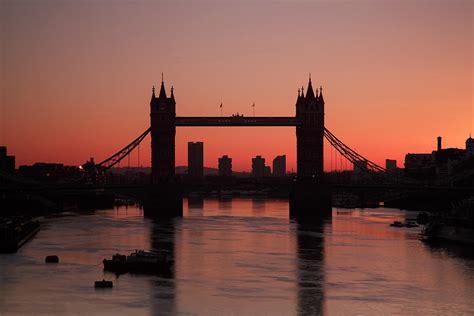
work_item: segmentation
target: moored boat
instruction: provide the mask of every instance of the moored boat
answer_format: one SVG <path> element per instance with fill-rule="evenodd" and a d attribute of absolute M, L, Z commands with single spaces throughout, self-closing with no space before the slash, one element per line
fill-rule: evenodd
<path fill-rule="evenodd" d="M 112 281 L 108 281 L 104 279 L 100 281 L 95 281 L 94 286 L 95 284 L 95 288 L 111 288 L 113 287 L 113 283 Z"/>
<path fill-rule="evenodd" d="M 0 220 L 0 253 L 11 253 L 15 252 L 24 244 L 29 240 L 40 230 L 40 226 L 39 222 L 34 220 L 30 217 L 26 216 L 16 216 L 12 217 L 8 217 Z"/>
<path fill-rule="evenodd" d="M 404 226 L 408 228 L 420 227 L 418 226 L 421 226 L 417 224 L 416 219 L 406 219 Z"/>
<path fill-rule="evenodd" d="M 402 227 L 404 226 L 402 222 L 398 221 L 394 221 L 394 222 L 390 224 L 390 226 L 395 227 Z"/>
<path fill-rule="evenodd" d="M 47 257 L 46 255 L 45 262 L 48 263 L 59 263 L 59 257 L 56 255 L 48 255 Z"/>
<path fill-rule="evenodd" d="M 149 252 L 142 250 L 136 250 L 129 255 L 115 254 L 110 260 L 106 259 L 103 260 L 104 270 L 117 273 L 118 274 L 130 272 L 135 273 L 170 273 L 173 262 L 171 258 L 168 254 L 153 252 Z"/>
<path fill-rule="evenodd" d="M 403 227 L 410 228 L 419 227 L 419 226 L 416 222 L 416 220 L 412 219 L 406 219 L 404 223 L 403 223 L 400 221 L 395 221 L 389 225 L 392 227 L 402 228 Z"/>

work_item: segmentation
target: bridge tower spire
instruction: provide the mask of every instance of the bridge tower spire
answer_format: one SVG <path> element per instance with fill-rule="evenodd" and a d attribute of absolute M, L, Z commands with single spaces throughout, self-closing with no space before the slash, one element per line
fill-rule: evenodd
<path fill-rule="evenodd" d="M 311 73 L 309 76 L 308 89 L 307 87 L 306 98 L 309 99 L 313 99 L 315 98 L 314 91 L 312 86 L 311 77 Z"/>
<path fill-rule="evenodd" d="M 163 77 L 163 72 L 162 74 L 162 78 L 160 91 L 159 98 L 162 99 L 162 98 L 165 99 L 167 98 L 165 89 Z"/>
<path fill-rule="evenodd" d="M 152 89 L 152 93 L 151 102 L 152 102 L 156 99 L 155 90 L 155 86 L 153 85 Z"/>
<path fill-rule="evenodd" d="M 174 105 L 176 104 L 174 94 L 174 88 L 175 87 L 171 86 L 171 91 L 170 102 L 174 104 Z"/>
<path fill-rule="evenodd" d="M 322 90 L 323 90 L 322 86 L 321 85 L 319 91 L 320 91 L 319 95 L 319 99 L 318 99 L 320 104 L 323 106 L 324 106 L 325 102 L 323 96 Z"/>

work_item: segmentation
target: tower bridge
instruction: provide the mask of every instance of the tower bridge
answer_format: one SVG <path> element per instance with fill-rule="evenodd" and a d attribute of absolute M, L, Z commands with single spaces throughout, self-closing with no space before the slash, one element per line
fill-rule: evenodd
<path fill-rule="evenodd" d="M 94 173 L 102 172 L 111 168 L 130 155 L 132 151 L 140 145 L 147 135 L 151 133 L 151 156 L 152 168 L 150 186 L 146 191 L 148 196 L 143 204 L 145 210 L 152 210 L 153 215 L 182 215 L 182 204 L 181 187 L 175 180 L 175 139 L 177 127 L 193 127 L 198 126 L 221 127 L 232 127 L 239 126 L 244 127 L 267 126 L 295 127 L 296 133 L 297 159 L 297 180 L 293 185 L 290 195 L 290 216 L 317 216 L 331 213 L 331 197 L 330 186 L 325 181 L 323 169 L 324 155 L 324 138 L 343 157 L 366 173 L 370 173 L 373 177 L 377 177 L 377 183 L 392 183 L 400 181 L 395 175 L 388 173 L 385 169 L 356 152 L 344 143 L 325 127 L 324 119 L 325 111 L 325 102 L 321 88 L 314 91 L 310 77 L 305 94 L 303 88 L 299 89 L 296 99 L 294 116 L 274 117 L 246 117 L 239 115 L 212 117 L 198 117 L 176 116 L 176 103 L 173 86 L 168 97 L 163 79 L 158 96 L 153 86 L 150 104 L 150 126 L 140 135 L 119 151 L 98 164 L 84 168 L 90 170 Z M 400 180 L 407 182 L 404 178 Z"/>
<path fill-rule="evenodd" d="M 175 143 L 176 127 L 207 126 L 221 127 L 236 126 L 292 126 L 296 127 L 297 149 L 297 175 L 299 180 L 310 179 L 323 179 L 323 167 L 324 111 L 325 102 L 321 88 L 314 91 L 310 77 L 308 83 L 305 96 L 303 88 L 298 91 L 295 107 L 295 117 L 246 117 L 238 115 L 227 117 L 176 117 L 176 103 L 173 86 L 169 98 L 166 92 L 164 81 L 162 80 L 158 98 L 153 87 L 150 103 L 152 157 L 152 183 L 169 183 L 173 181 L 175 174 Z"/>
<path fill-rule="evenodd" d="M 393 176 L 388 174 L 385 169 L 372 162 L 356 152 L 346 145 L 325 127 L 324 119 L 325 113 L 325 102 L 321 88 L 314 90 L 310 76 L 305 95 L 303 87 L 298 92 L 295 104 L 295 115 L 282 117 L 245 117 L 241 115 L 234 115 L 226 117 L 182 117 L 176 116 L 176 102 L 173 86 L 168 97 L 163 78 L 158 97 L 153 86 L 150 104 L 150 127 L 138 137 L 118 152 L 95 166 L 105 171 L 117 164 L 142 142 L 147 135 L 151 133 L 151 160 L 152 164 L 151 179 L 151 187 L 146 209 L 158 208 L 152 213 L 174 215 L 182 213 L 182 201 L 180 193 L 180 187 L 175 180 L 175 139 L 177 127 L 193 127 L 197 126 L 222 127 L 231 127 L 240 126 L 244 127 L 267 126 L 295 127 L 296 133 L 297 159 L 297 180 L 294 184 L 290 196 L 290 215 L 299 216 L 317 216 L 331 213 L 331 199 L 330 186 L 325 182 L 323 169 L 324 155 L 324 137 L 339 154 L 364 171 L 388 179 Z"/>
<path fill-rule="evenodd" d="M 324 125 L 324 109 L 325 103 L 322 91 L 322 87 L 314 91 L 310 76 L 305 96 L 304 89 L 298 90 L 294 117 L 246 117 L 239 115 L 228 117 L 176 117 L 176 102 L 173 87 L 168 98 L 163 79 L 161 85 L 158 98 L 153 87 L 150 105 L 152 161 L 152 170 L 151 174 L 152 184 L 161 185 L 162 190 L 157 190 L 161 201 L 165 200 L 172 196 L 171 201 L 179 200 L 169 188 L 175 177 L 175 143 L 176 127 L 189 126 L 213 126 L 217 127 L 238 126 L 292 126 L 296 127 L 297 149 L 297 171 L 298 183 L 295 187 L 290 198 L 290 214 L 293 209 L 299 214 L 309 214 L 309 210 L 313 210 L 315 205 L 324 205 L 326 212 L 330 212 L 331 198 L 323 179 L 323 144 L 325 130 Z M 177 204 L 181 202 L 171 202 Z"/>

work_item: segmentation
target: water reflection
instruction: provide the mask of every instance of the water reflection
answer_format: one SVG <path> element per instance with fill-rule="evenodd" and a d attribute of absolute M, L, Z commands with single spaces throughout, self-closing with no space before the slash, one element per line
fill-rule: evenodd
<path fill-rule="evenodd" d="M 227 215 L 230 215 L 232 212 L 232 196 L 229 196 L 223 195 L 218 198 L 218 206 L 219 210 L 224 211 L 223 213 Z"/>
<path fill-rule="evenodd" d="M 289 223 L 287 214 L 280 214 L 282 218 L 274 218 L 267 216 L 253 216 L 252 199 L 235 199 L 231 200 L 215 199 L 206 199 L 204 216 L 199 217 L 186 210 L 176 241 L 177 256 L 176 286 L 178 301 L 178 313 L 198 315 L 287 315 L 293 313 L 296 299 L 295 286 L 295 235 L 291 232 L 293 225 Z M 274 209 L 278 209 L 279 202 L 268 202 Z"/>
<path fill-rule="evenodd" d="M 167 314 L 171 315 L 176 314 L 176 291 L 175 286 L 176 284 L 174 279 L 176 274 L 174 263 L 169 272 L 162 272 L 156 276 L 150 279 L 150 296 L 151 308 L 150 310 L 152 315 L 163 315 Z M 180 223 L 180 219 L 152 219 L 150 239 L 151 250 L 169 254 L 174 262 L 176 260 L 176 252 L 175 248 L 176 240 L 176 228 Z"/>
<path fill-rule="evenodd" d="M 188 209 L 195 209 L 202 210 L 204 207 L 204 198 L 201 196 L 196 196 L 190 195 L 187 200 L 188 202 Z"/>
<path fill-rule="evenodd" d="M 297 278 L 298 287 L 297 310 L 298 314 L 311 315 L 320 315 L 325 313 L 324 301 L 324 286 L 325 282 L 324 267 L 324 228 L 329 222 L 320 221 L 315 223 L 300 220 L 296 223 L 297 231 L 297 265 L 296 270 L 298 271 Z"/>
<path fill-rule="evenodd" d="M 264 198 L 252 198 L 252 211 L 254 215 L 256 215 L 260 216 L 264 214 L 265 213 L 266 201 Z"/>
<path fill-rule="evenodd" d="M 193 202 L 185 201 L 185 217 L 173 220 L 143 218 L 143 211 L 134 207 L 107 210 L 85 215 L 72 213 L 44 219 L 41 231 L 16 254 L 0 256 L 0 314 L 10 314 L 161 315 L 165 314 L 222 315 L 274 315 L 311 314 L 360 315 L 401 314 L 474 314 L 474 262 L 472 248 L 423 244 L 418 238 L 419 228 L 405 229 L 390 227 L 390 223 L 407 217 L 405 212 L 391 209 L 353 210 L 334 210 L 332 220 L 317 224 L 288 220 L 288 201 L 235 198 L 231 201 L 205 199 L 203 208 L 192 208 Z M 102 271 L 101 260 L 116 253 L 129 253 L 135 249 L 167 251 L 174 258 L 175 265 L 169 274 L 155 275 L 124 274 L 119 277 Z M 93 281 L 103 279 L 114 280 L 114 289 L 107 291 L 94 291 Z M 44 264 L 44 257 L 51 254 L 59 255 L 60 263 L 53 266 Z"/>
<path fill-rule="evenodd" d="M 474 260 L 474 248 L 464 244 L 460 244 L 446 241 L 438 241 L 434 242 L 424 242 L 424 247 L 431 252 L 436 256 L 446 256 L 450 257 L 466 259 L 470 260 Z"/>

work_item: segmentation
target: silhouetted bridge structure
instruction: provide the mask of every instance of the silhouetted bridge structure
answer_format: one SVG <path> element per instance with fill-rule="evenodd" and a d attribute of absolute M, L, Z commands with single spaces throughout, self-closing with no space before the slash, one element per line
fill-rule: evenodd
<path fill-rule="evenodd" d="M 331 211 L 331 189 L 370 190 L 421 190 L 454 190 L 449 187 L 424 188 L 416 181 L 399 177 L 363 156 L 345 144 L 324 126 L 325 103 L 321 88 L 314 91 L 310 77 L 305 96 L 303 89 L 298 90 L 295 116 L 277 117 L 246 117 L 239 115 L 212 117 L 198 117 L 176 116 L 176 103 L 172 87 L 170 97 L 167 97 L 163 80 L 161 84 L 159 96 L 156 98 L 154 86 L 150 103 L 151 126 L 129 144 L 108 158 L 96 165 L 88 166 L 88 172 L 103 172 L 113 167 L 130 154 L 147 136 L 151 133 L 152 161 L 151 180 L 149 186 L 143 187 L 147 194 L 144 200 L 144 205 L 151 215 L 169 215 L 173 216 L 182 214 L 182 202 L 181 187 L 175 180 L 175 141 L 176 127 L 279 127 L 295 127 L 297 142 L 297 180 L 292 186 L 290 197 L 290 216 L 312 216 L 329 215 Z M 324 156 L 324 137 L 337 152 L 354 166 L 378 179 L 377 185 L 329 185 L 325 179 L 323 170 Z M 96 190 L 100 188 L 115 189 L 140 189 L 140 186 L 84 186 L 63 184 L 62 187 L 34 186 L 30 189 L 67 190 Z"/>

